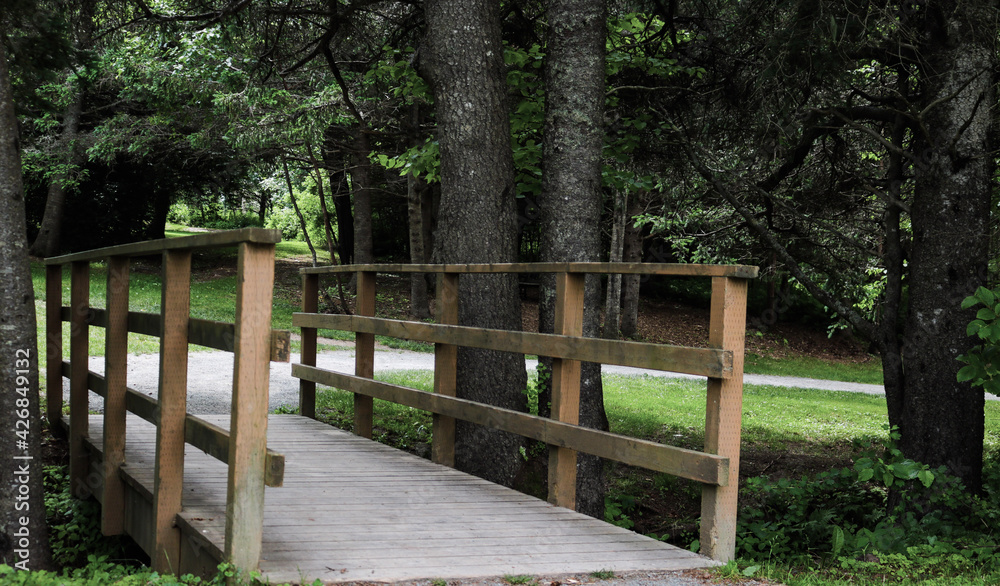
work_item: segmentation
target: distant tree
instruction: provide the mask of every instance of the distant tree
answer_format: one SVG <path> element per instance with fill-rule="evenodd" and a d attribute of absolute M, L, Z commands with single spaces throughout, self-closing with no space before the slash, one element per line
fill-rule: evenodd
<path fill-rule="evenodd" d="M 427 25 L 426 58 L 436 105 L 437 135 L 440 145 L 441 203 L 434 255 L 436 263 L 512 263 L 516 258 L 516 197 L 500 19 L 500 3 L 490 0 L 430 0 L 424 4 Z M 458 355 L 458 396 L 521 411 L 526 411 L 526 374 L 523 356 L 465 348 Z M 470 275 L 460 278 L 460 324 L 471 326 L 519 330 L 521 317 L 516 275 Z M 520 437 L 459 421 L 457 432 L 456 465 L 461 469 L 502 484 L 510 484 L 519 467 Z"/>
<path fill-rule="evenodd" d="M 30 249 L 31 254 L 44 257 L 56 255 L 60 247 L 67 192 L 77 181 L 81 166 L 85 160 L 84 146 L 80 144 L 80 128 L 85 96 L 86 75 L 71 74 L 66 84 L 69 97 L 62 119 L 54 167 L 49 173 L 47 196 L 40 227 Z M 91 48 L 94 30 L 96 0 L 79 0 L 73 15 L 74 46 L 82 54 Z"/>

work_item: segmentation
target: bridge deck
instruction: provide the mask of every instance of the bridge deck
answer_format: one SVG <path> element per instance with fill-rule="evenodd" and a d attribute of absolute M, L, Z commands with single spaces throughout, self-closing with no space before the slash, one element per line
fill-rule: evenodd
<path fill-rule="evenodd" d="M 396 581 L 409 579 L 478 577 L 511 574 L 551 574 L 605 570 L 675 570 L 712 566 L 711 560 L 520 493 L 297 415 L 270 415 L 267 446 L 286 455 L 284 487 L 266 489 L 263 551 L 259 569 L 272 582 Z M 188 445 L 185 458 L 184 511 L 178 521 L 187 550 L 198 556 L 208 553 L 206 568 L 222 557 L 225 516 L 226 466 Z M 150 499 L 153 483 L 154 427 L 130 414 L 125 469 L 132 498 Z M 100 456 L 101 416 L 90 417 L 92 445 Z M 228 429 L 229 415 L 201 417 Z M 133 536 L 148 550 L 149 536 Z"/>

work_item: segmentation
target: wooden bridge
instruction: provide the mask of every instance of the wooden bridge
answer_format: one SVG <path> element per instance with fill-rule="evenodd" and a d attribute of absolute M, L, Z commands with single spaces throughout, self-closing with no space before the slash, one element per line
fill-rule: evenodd
<path fill-rule="evenodd" d="M 303 269 L 303 310 L 292 321 L 302 332 L 301 364 L 292 365 L 292 374 L 300 379 L 300 415 L 267 415 L 269 361 L 288 361 L 289 333 L 270 330 L 276 230 L 247 229 L 105 248 L 47 260 L 47 416 L 62 422 L 62 377 L 70 379 L 68 428 L 71 484 L 79 497 L 95 496 L 102 504 L 102 531 L 109 535 L 126 533 L 148 552 L 156 571 L 209 574 L 224 560 L 246 572 L 257 569 L 272 582 L 394 581 L 403 579 L 693 568 L 731 559 L 734 551 L 741 406 L 746 280 L 757 275 L 754 267 L 601 263 L 506 265 L 373 265 Z M 704 453 L 578 427 L 580 360 L 700 374 L 709 377 Z M 581 338 L 584 275 L 591 272 L 712 277 L 713 290 L 709 348 L 689 348 Z M 582 452 L 703 482 L 701 541 L 703 557 L 574 512 L 576 452 Z M 557 284 L 556 334 L 486 330 L 456 325 L 459 276 L 503 272 L 555 273 Z M 462 399 L 454 396 L 458 346 L 554 357 L 551 420 Z M 549 503 L 453 470 L 456 418 L 515 433 L 550 444 Z M 239 250 L 235 324 L 190 318 L 191 257 L 196 250 L 236 246 Z M 188 343 L 234 352 L 232 414 L 197 417 L 186 413 Z M 425 272 L 438 274 L 438 322 L 434 324 L 374 318 L 377 273 Z M 435 343 L 435 392 L 429 393 L 372 380 L 375 334 Z M 432 462 L 370 441 L 373 397 L 433 412 Z M 126 387 L 128 332 L 160 337 L 160 374 L 157 400 Z M 164 258 L 161 313 L 131 312 L 128 307 L 130 257 L 160 254 Z M 353 375 L 316 368 L 316 334 L 321 327 L 356 332 L 356 369 Z M 355 436 L 314 420 L 316 383 L 355 393 Z M 332 273 L 357 273 L 356 316 L 317 314 L 320 275 Z M 107 301 L 104 310 L 89 307 L 90 264 L 107 262 Z M 105 328 L 105 375 L 90 372 L 87 352 L 90 326 Z M 104 397 L 104 414 L 87 415 L 90 391 Z M 70 361 L 62 357 L 63 321 L 70 324 Z M 70 265 L 69 305 L 63 305 L 63 265 Z"/>

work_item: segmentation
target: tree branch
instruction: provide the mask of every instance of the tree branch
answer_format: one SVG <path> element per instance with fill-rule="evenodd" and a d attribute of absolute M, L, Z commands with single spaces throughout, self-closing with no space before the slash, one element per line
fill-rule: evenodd
<path fill-rule="evenodd" d="M 853 307 L 823 290 L 802 270 L 797 261 L 766 227 L 762 225 L 755 215 L 702 161 L 688 141 L 681 141 L 691 164 L 700 175 L 711 184 L 715 191 L 730 203 L 739 214 L 745 219 L 747 223 L 776 254 L 788 268 L 791 274 L 817 299 L 833 309 L 842 316 L 865 337 L 871 340 L 877 340 L 875 325 L 857 312 Z"/>

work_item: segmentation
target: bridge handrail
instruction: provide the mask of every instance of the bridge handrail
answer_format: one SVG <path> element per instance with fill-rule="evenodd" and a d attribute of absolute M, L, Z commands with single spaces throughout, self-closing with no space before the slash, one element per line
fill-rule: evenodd
<path fill-rule="evenodd" d="M 550 443 L 549 502 L 569 508 L 575 508 L 576 450 L 703 482 L 701 542 L 703 553 L 723 561 L 734 556 L 747 282 L 757 275 L 757 267 L 642 263 L 515 263 L 458 265 L 354 265 L 303 268 L 303 311 L 293 315 L 293 326 L 301 328 L 302 341 L 301 364 L 294 364 L 292 374 L 300 379 L 300 413 L 315 418 L 315 387 L 317 383 L 355 393 L 354 430 L 359 436 L 372 437 L 372 397 L 434 412 L 432 460 L 453 467 L 456 418 Z M 580 361 L 618 364 L 708 376 L 708 390 L 704 452 L 672 447 L 578 426 Z M 582 337 L 584 276 L 594 272 L 712 278 L 712 306 L 708 348 L 692 348 Z M 458 281 L 460 276 L 492 273 L 554 273 L 557 282 L 555 335 L 458 326 Z M 553 357 L 552 418 L 540 417 L 455 397 L 456 349 L 461 346 Z M 377 273 L 437 273 L 437 324 L 375 317 L 375 282 Z M 434 393 L 374 381 L 374 335 L 435 343 Z M 336 329 L 356 332 L 356 364 L 354 376 L 316 368 L 317 329 Z M 320 275 L 357 273 L 356 316 L 318 314 Z"/>
<path fill-rule="evenodd" d="M 125 486 L 121 474 L 124 461 L 127 411 L 156 425 L 156 458 L 152 496 L 153 568 L 158 571 L 170 571 L 180 557 L 181 535 L 175 524 L 182 500 L 184 446 L 187 442 L 228 465 L 225 557 L 246 572 L 257 568 L 261 545 L 264 486 L 281 486 L 284 470 L 284 456 L 266 448 L 268 378 L 258 376 L 272 359 L 288 361 L 289 333 L 271 331 L 271 305 L 273 289 L 275 244 L 281 240 L 278 230 L 250 228 L 113 246 L 46 259 L 47 417 L 54 424 L 61 421 L 63 376 L 70 378 L 70 479 L 74 490 L 88 494 L 89 458 L 85 448 L 88 432 L 88 388 L 104 397 L 102 519 L 102 533 L 119 534 L 125 531 Z M 188 343 L 234 352 L 233 413 L 229 432 L 186 412 Z M 238 247 L 237 294 L 235 324 L 190 318 L 191 259 L 193 251 L 226 247 Z M 128 332 L 160 337 L 160 373 L 157 400 L 126 386 Z M 162 301 L 160 314 L 128 311 L 130 256 L 163 255 Z M 90 262 L 107 261 L 107 301 L 105 309 L 90 308 Z M 88 370 L 89 326 L 105 328 L 105 376 Z M 62 361 L 62 324 L 70 321 L 70 361 Z M 62 306 L 63 265 L 70 265 L 70 306 Z"/>

